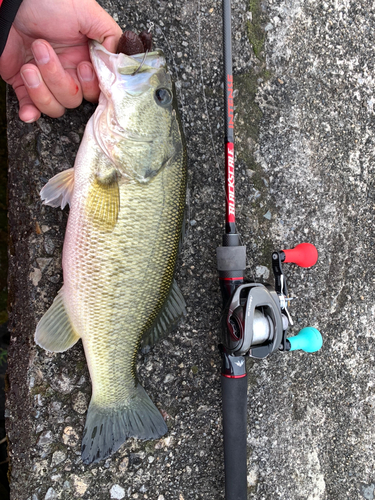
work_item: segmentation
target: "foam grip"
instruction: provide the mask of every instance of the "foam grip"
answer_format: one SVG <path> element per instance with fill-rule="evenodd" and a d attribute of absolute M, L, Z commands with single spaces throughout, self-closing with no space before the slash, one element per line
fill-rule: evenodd
<path fill-rule="evenodd" d="M 247 427 L 247 376 L 240 378 L 228 378 L 222 376 L 223 425 L 224 443 L 225 481 L 225 500 L 247 500 L 247 451 L 246 447 Z"/>
<path fill-rule="evenodd" d="M 316 248 L 313 244 L 307 243 L 300 243 L 295 248 L 287 250 L 283 250 L 285 257 L 284 263 L 294 263 L 301 267 L 307 268 L 311 267 L 317 263 L 318 257 L 318 252 Z"/>

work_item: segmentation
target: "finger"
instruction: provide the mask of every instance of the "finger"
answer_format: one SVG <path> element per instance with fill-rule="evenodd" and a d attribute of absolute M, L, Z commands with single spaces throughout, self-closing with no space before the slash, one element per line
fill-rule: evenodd
<path fill-rule="evenodd" d="M 117 51 L 118 42 L 122 34 L 122 30 L 120 28 L 119 35 L 112 36 L 112 35 L 104 37 L 103 43 L 102 44 L 108 51 L 112 53 L 116 53 Z"/>
<path fill-rule="evenodd" d="M 99 90 L 98 80 L 93 68 L 92 64 L 89 62 L 83 62 L 78 65 L 77 70 L 77 74 L 81 85 L 83 96 L 87 101 L 92 102 L 97 102 L 99 97 L 100 89 Z"/>
<path fill-rule="evenodd" d="M 19 82 L 13 86 L 13 87 L 19 102 L 19 116 L 21 120 L 27 123 L 32 123 L 36 121 L 40 118 L 41 114 L 38 108 L 34 104 L 31 99 L 21 78 Z"/>
<path fill-rule="evenodd" d="M 82 2 L 82 8 L 84 8 L 85 15 L 81 18 L 81 32 L 89 38 L 97 41 L 102 44 L 109 52 L 116 53 L 118 42 L 122 34 L 122 30 L 110 15 L 96 2 Z"/>
<path fill-rule="evenodd" d="M 65 111 L 65 109 L 55 98 L 44 82 L 38 68 L 32 64 L 26 64 L 21 69 L 20 73 L 28 94 L 35 107 L 41 112 L 51 117 L 57 118 L 63 115 Z M 27 105 L 30 103 L 25 101 Z"/>
<path fill-rule="evenodd" d="M 82 91 L 78 80 L 75 73 L 74 68 L 64 69 L 57 55 L 48 42 L 41 40 L 36 40 L 31 46 L 33 54 L 43 80 L 53 96 L 64 108 L 74 108 L 79 106 L 82 101 Z"/>

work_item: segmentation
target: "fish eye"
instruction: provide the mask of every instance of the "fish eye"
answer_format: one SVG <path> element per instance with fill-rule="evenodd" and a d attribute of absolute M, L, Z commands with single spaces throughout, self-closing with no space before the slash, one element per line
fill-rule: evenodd
<path fill-rule="evenodd" d="M 156 90 L 155 95 L 155 99 L 158 105 L 162 106 L 163 107 L 167 106 L 171 104 L 173 98 L 171 93 L 168 89 L 162 88 Z"/>

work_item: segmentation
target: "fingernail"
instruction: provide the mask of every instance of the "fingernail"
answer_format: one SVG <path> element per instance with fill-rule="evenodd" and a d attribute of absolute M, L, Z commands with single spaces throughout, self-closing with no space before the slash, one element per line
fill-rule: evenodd
<path fill-rule="evenodd" d="M 47 47 L 44 43 L 40 42 L 37 42 L 32 45 L 32 51 L 36 61 L 39 64 L 45 64 L 49 62 L 50 58 L 49 52 Z"/>
<path fill-rule="evenodd" d="M 39 72 L 33 69 L 26 69 L 21 72 L 21 75 L 26 85 L 31 88 L 35 88 L 38 87 L 41 81 L 39 74 Z"/>
<path fill-rule="evenodd" d="M 87 64 L 81 64 L 78 69 L 79 75 L 82 81 L 86 81 L 87 82 L 92 80 L 94 76 L 94 74 L 91 66 Z"/>

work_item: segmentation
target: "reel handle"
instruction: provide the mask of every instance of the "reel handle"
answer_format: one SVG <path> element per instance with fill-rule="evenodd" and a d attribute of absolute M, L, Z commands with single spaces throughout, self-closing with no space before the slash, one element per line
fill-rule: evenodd
<path fill-rule="evenodd" d="M 317 329 L 313 327 L 305 327 L 295 336 L 287 339 L 290 344 L 290 351 L 297 350 L 303 350 L 304 352 L 311 353 L 318 351 L 322 347 L 323 341 L 321 333 Z"/>
<path fill-rule="evenodd" d="M 282 251 L 285 256 L 282 263 L 293 263 L 301 267 L 307 268 L 311 267 L 317 263 L 318 257 L 318 252 L 316 248 L 313 244 L 309 243 L 300 243 L 295 248 Z"/>

